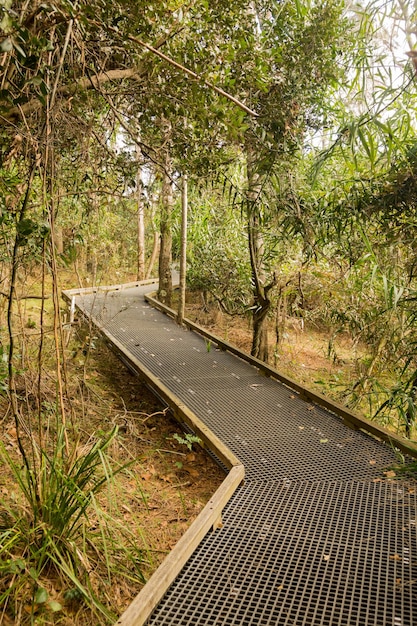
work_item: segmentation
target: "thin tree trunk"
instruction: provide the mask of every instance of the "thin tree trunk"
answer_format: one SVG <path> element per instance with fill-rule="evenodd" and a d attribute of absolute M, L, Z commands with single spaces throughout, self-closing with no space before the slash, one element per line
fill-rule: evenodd
<path fill-rule="evenodd" d="M 138 166 L 136 177 L 137 205 L 137 280 L 143 280 L 145 277 L 145 222 L 144 205 L 142 193 L 141 162 L 142 154 L 139 145 L 137 145 L 136 151 Z"/>
<path fill-rule="evenodd" d="M 188 207 L 188 184 L 187 175 L 183 175 L 182 180 L 182 208 L 181 231 L 180 269 L 180 288 L 177 320 L 179 324 L 183 324 L 185 309 L 186 287 L 186 266 L 187 244 Z"/>
<path fill-rule="evenodd" d="M 146 272 L 145 278 L 148 279 L 152 277 L 153 270 L 157 257 L 158 259 L 159 249 L 160 234 L 155 224 L 156 204 L 153 198 L 150 203 L 150 218 L 153 240 L 151 256 L 149 260 Z"/>
<path fill-rule="evenodd" d="M 171 268 L 172 260 L 172 234 L 171 227 L 173 207 L 174 201 L 173 196 L 172 173 L 172 163 L 169 149 L 171 124 L 167 123 L 165 132 L 166 146 L 164 156 L 164 166 L 161 205 L 160 230 L 159 276 L 159 287 L 158 296 L 160 301 L 168 306 L 171 306 L 172 296 L 172 272 Z"/>
<path fill-rule="evenodd" d="M 11 260 L 11 268 L 9 286 L 7 316 L 7 322 L 9 346 L 8 351 L 8 388 L 11 407 L 15 425 L 17 441 L 19 449 L 33 487 L 36 489 L 36 481 L 31 472 L 29 458 L 26 452 L 22 437 L 22 428 L 26 427 L 21 417 L 16 386 L 14 362 L 15 352 L 15 338 L 13 324 L 13 305 L 15 300 L 17 276 L 21 239 L 19 233 L 19 226 L 25 218 L 35 172 L 35 166 L 34 162 L 31 166 L 28 176 L 27 186 L 22 205 L 16 220 L 16 229 Z M 28 434 L 31 448 L 33 462 L 35 459 L 35 447 L 31 431 L 29 430 Z"/>
<path fill-rule="evenodd" d="M 158 231 L 154 227 L 153 234 L 153 246 L 151 256 L 148 265 L 145 277 L 147 279 L 151 278 L 153 270 L 159 251 L 159 245 L 160 235 Z"/>
<path fill-rule="evenodd" d="M 91 282 L 91 286 L 96 284 L 97 270 L 97 258 L 96 253 L 92 244 L 90 240 L 87 240 L 86 253 L 86 270 Z"/>
<path fill-rule="evenodd" d="M 409 402 L 407 407 L 406 414 L 406 421 L 405 425 L 406 435 L 409 439 L 411 435 L 412 428 L 415 422 L 415 413 L 416 409 L 415 408 L 417 397 L 417 372 L 415 372 L 415 376 L 413 380 L 410 394 L 410 398 L 411 402 Z"/>
<path fill-rule="evenodd" d="M 63 231 L 62 226 L 58 225 L 55 224 L 54 243 L 57 255 L 62 255 L 64 252 L 64 248 Z"/>

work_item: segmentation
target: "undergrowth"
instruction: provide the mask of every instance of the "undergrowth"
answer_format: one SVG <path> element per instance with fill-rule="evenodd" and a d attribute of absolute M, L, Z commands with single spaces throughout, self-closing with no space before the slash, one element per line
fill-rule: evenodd
<path fill-rule="evenodd" d="M 112 609 L 111 590 L 114 577 L 123 577 L 137 585 L 144 582 L 143 565 L 147 557 L 136 545 L 135 539 L 110 515 L 99 506 L 96 496 L 112 483 L 116 473 L 123 470 L 126 466 L 113 467 L 106 452 L 117 434 L 117 428 L 113 428 L 107 435 L 92 442 L 81 451 L 74 445 L 68 454 L 62 426 L 51 454 L 37 449 L 36 462 L 29 468 L 13 459 L 4 446 L 0 446 L 0 460 L 4 471 L 10 471 L 15 488 L 0 500 L 0 605 L 3 617 L 6 615 L 16 623 L 31 623 L 34 617 L 50 619 L 51 614 L 63 611 L 63 603 L 72 611 L 80 608 L 83 604 L 89 607 L 97 623 L 106 623 L 117 620 L 117 615 Z M 60 590 L 60 600 L 55 599 L 57 586 Z"/>

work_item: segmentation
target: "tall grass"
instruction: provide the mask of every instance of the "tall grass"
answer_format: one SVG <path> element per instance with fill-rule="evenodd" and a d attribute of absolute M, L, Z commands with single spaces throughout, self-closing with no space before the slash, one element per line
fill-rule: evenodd
<path fill-rule="evenodd" d="M 28 469 L 26 465 L 21 466 L 10 455 L 3 444 L 0 445 L 0 460 L 4 470 L 10 472 L 17 488 L 12 497 L 0 498 L 0 608 L 0 623 L 6 614 L 17 623 L 31 623 L 33 617 L 41 612 L 47 614 L 61 611 L 63 603 L 90 606 L 96 623 L 108 623 L 118 618 L 108 607 L 111 603 L 110 589 L 114 573 L 120 574 L 122 567 L 126 569 L 126 577 L 135 582 L 144 582 L 142 570 L 145 555 L 124 532 L 125 541 L 121 540 L 121 528 L 114 539 L 114 521 L 99 508 L 96 497 L 113 479 L 114 475 L 125 467 L 111 468 L 106 452 L 117 433 L 117 428 L 93 443 L 80 455 L 75 448 L 68 455 L 62 426 L 51 454 L 40 449 L 39 464 Z M 54 580 L 59 580 L 64 592 L 57 601 L 52 591 Z M 22 607 L 22 597 L 30 598 L 27 604 Z"/>

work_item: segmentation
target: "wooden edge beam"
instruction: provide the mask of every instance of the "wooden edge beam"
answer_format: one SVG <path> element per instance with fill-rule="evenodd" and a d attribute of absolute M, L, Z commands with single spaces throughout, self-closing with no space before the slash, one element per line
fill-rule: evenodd
<path fill-rule="evenodd" d="M 316 404 L 341 417 L 349 428 L 360 429 L 370 434 L 409 455 L 417 458 L 417 444 L 389 431 L 361 415 L 319 393 L 306 388 L 294 380 L 282 374 L 264 362 L 252 356 L 245 353 L 235 346 L 211 333 L 194 322 L 184 318 L 183 322 L 187 327 L 216 344 L 220 349 L 229 351 L 257 368 L 260 373 L 278 380 L 299 394 L 302 399 Z M 155 293 L 145 294 L 145 300 L 161 311 L 174 318 L 176 317 L 176 312 L 155 299 Z"/>
<path fill-rule="evenodd" d="M 103 293 L 111 291 L 119 291 L 135 287 L 144 286 L 155 284 L 158 282 L 158 279 L 149 279 L 141 281 L 135 281 L 127 283 L 113 285 L 107 286 L 95 286 L 83 288 L 76 288 L 62 291 L 62 296 L 66 301 L 70 300 L 72 296 L 82 295 L 86 295 L 94 293 Z"/>
<path fill-rule="evenodd" d="M 240 461 L 218 437 L 176 396 L 151 372 L 138 360 L 125 349 L 123 345 L 119 342 L 96 322 L 94 322 L 98 329 L 111 343 L 113 349 L 128 362 L 141 378 L 143 378 L 157 393 L 171 409 L 177 419 L 185 422 L 221 460 L 229 469 L 234 466 L 241 465 Z"/>
<path fill-rule="evenodd" d="M 244 479 L 244 466 L 222 442 L 156 377 L 120 344 L 111 334 L 107 332 L 95 318 L 91 317 L 91 321 L 108 340 L 119 355 L 160 394 L 178 417 L 185 421 L 207 443 L 209 448 L 231 469 L 221 485 L 189 528 L 116 623 L 117 626 L 143 626 L 187 561 L 210 529 L 214 530 L 222 527 L 221 514 L 225 506 Z M 417 457 L 417 445 L 376 425 L 372 422 L 322 395 L 307 389 L 263 362 L 243 352 L 234 346 L 187 319 L 183 319 L 184 323 L 187 327 L 213 342 L 220 348 L 228 351 L 256 367 L 260 373 L 273 377 L 300 394 L 301 397 L 327 409 L 342 418 L 347 427 L 363 430 L 385 441 L 409 455 Z M 136 286 L 157 283 L 156 279 L 148 282 L 132 283 L 108 287 L 67 290 L 61 295 L 70 303 L 73 296 L 100 291 L 104 292 Z M 157 308 L 175 319 L 177 312 L 162 304 L 148 293 L 144 299 Z"/>
<path fill-rule="evenodd" d="M 100 333 L 104 335 L 118 355 L 154 388 L 171 408 L 175 416 L 188 424 L 207 445 L 210 450 L 215 454 L 230 468 L 227 476 L 200 513 L 172 550 L 157 569 L 140 592 L 117 621 L 117 626 L 142 626 L 146 622 L 150 615 L 206 534 L 211 530 L 216 531 L 222 527 L 222 511 L 239 486 L 243 483 L 245 474 L 244 466 L 240 461 L 202 421 L 186 406 L 156 377 L 132 355 L 108 332 L 104 329 L 97 319 L 91 315 L 90 319 Z M 62 296 L 69 302 L 74 303 L 74 294 L 67 290 Z M 80 308 L 81 314 L 86 314 Z"/>
<path fill-rule="evenodd" d="M 104 328 L 96 318 L 90 317 L 90 319 L 97 329 L 110 343 L 112 348 L 130 368 L 146 381 L 172 410 L 176 418 L 182 420 L 193 429 L 193 430 L 203 441 L 218 457 L 228 468 L 239 465 L 242 463 L 221 440 L 176 396 L 164 385 L 162 381 L 158 378 L 127 350 L 115 337 Z"/>
<path fill-rule="evenodd" d="M 221 485 L 192 524 L 180 539 L 173 549 L 164 560 L 117 622 L 117 626 L 142 626 L 146 621 L 163 596 L 207 533 L 218 525 L 221 518 L 221 513 L 233 494 L 242 482 L 244 478 L 244 465 L 237 465 L 232 468 Z"/>

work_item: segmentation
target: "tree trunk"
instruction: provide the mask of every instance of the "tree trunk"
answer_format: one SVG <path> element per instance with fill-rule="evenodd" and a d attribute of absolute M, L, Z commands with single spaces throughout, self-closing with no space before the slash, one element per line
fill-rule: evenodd
<path fill-rule="evenodd" d="M 255 167 L 255 155 L 251 147 L 247 145 L 246 149 L 247 157 L 247 213 L 248 237 L 253 289 L 253 307 L 252 312 L 253 332 L 251 354 L 257 358 L 267 362 L 269 357 L 268 338 L 267 317 L 271 304 L 268 294 L 274 283 L 267 285 L 263 260 L 264 244 L 260 228 L 259 203 L 261 188 L 260 177 Z"/>
<path fill-rule="evenodd" d="M 54 242 L 56 253 L 58 255 L 62 255 L 64 252 L 64 239 L 62 226 L 58 225 L 55 225 Z"/>
<path fill-rule="evenodd" d="M 406 437 L 410 439 L 412 428 L 415 422 L 415 413 L 416 409 L 415 408 L 417 397 L 417 372 L 415 372 L 414 377 L 411 388 L 410 394 L 410 398 L 411 402 L 409 402 L 407 407 L 406 414 L 405 431 L 406 429 Z"/>
<path fill-rule="evenodd" d="M 159 245 L 160 235 L 156 228 L 153 231 L 153 246 L 151 255 L 148 266 L 146 272 L 145 278 L 148 279 L 152 277 L 153 269 L 157 258 L 159 253 Z"/>
<path fill-rule="evenodd" d="M 97 258 L 95 250 L 93 245 L 87 239 L 86 254 L 86 270 L 88 275 L 90 279 L 90 284 L 95 285 L 96 284 L 97 270 Z"/>
<path fill-rule="evenodd" d="M 263 361 L 268 362 L 269 356 L 268 329 L 266 322 L 268 313 L 271 303 L 268 298 L 263 305 L 261 305 L 259 309 L 254 311 L 253 316 L 253 333 L 251 355 Z"/>
<path fill-rule="evenodd" d="M 170 124 L 166 124 L 166 147 L 164 157 L 164 166 L 161 205 L 160 228 L 160 242 L 159 265 L 159 283 L 158 298 L 164 304 L 171 307 L 172 295 L 172 272 L 171 268 L 172 260 L 172 237 L 171 226 L 173 207 L 172 163 L 169 149 Z"/>
<path fill-rule="evenodd" d="M 183 322 L 185 310 L 186 284 L 186 266 L 187 244 L 187 234 L 188 212 L 188 186 L 187 175 L 182 175 L 182 208 L 181 231 L 180 269 L 180 292 L 177 318 L 178 324 L 182 324 Z"/>
<path fill-rule="evenodd" d="M 141 161 L 142 155 L 140 147 L 137 146 L 136 152 L 138 163 L 138 167 L 136 175 L 137 206 L 137 280 L 139 281 L 145 279 L 145 225 L 144 204 L 142 194 Z"/>

